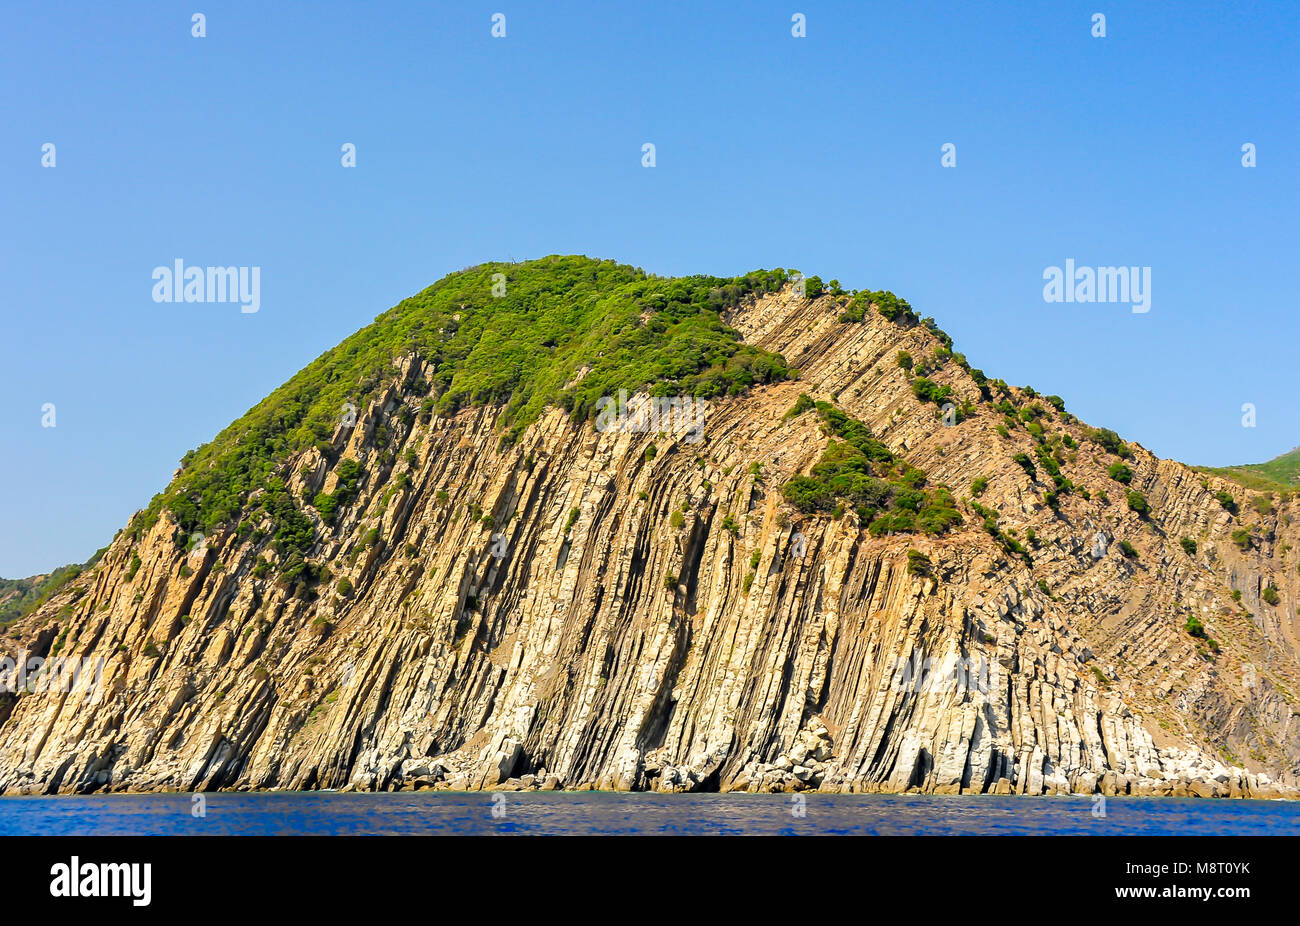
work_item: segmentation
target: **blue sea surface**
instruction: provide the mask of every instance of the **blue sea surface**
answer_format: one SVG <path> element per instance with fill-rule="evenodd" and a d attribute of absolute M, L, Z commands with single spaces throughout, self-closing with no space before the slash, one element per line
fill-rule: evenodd
<path fill-rule="evenodd" d="M 1150 798 L 1106 798 L 1103 811 L 1090 797 L 1054 797 L 867 795 L 678 794 L 583 792 L 453 792 L 377 793 L 279 792 L 242 793 L 0 797 L 0 835 L 537 835 L 1178 835 L 1300 835 L 1300 802 Z"/>

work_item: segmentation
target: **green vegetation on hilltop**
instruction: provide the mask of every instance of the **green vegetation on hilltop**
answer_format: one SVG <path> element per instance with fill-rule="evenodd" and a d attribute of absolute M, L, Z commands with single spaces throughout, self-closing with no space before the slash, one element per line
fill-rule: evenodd
<path fill-rule="evenodd" d="M 659 278 L 627 265 L 575 256 L 555 256 L 518 264 L 490 263 L 454 273 L 376 318 L 375 322 L 318 358 L 212 440 L 184 456 L 181 475 L 131 523 L 133 534 L 154 524 L 165 507 L 185 532 L 238 526 L 243 535 L 269 517 L 274 548 L 297 568 L 313 540 L 314 524 L 275 471 L 290 454 L 315 445 L 325 451 L 346 402 L 361 409 L 396 379 L 395 359 L 414 352 L 430 364 L 431 375 L 411 388 L 426 396 L 423 413 L 451 414 L 471 404 L 503 405 L 508 440 L 513 439 L 549 405 L 561 406 L 579 421 L 593 416 L 598 398 L 645 387 L 654 394 L 715 398 L 793 375 L 781 356 L 742 343 L 739 333 L 723 323 L 720 313 L 748 296 L 777 290 L 789 278 L 784 270 L 758 271 L 736 278 L 707 277 Z M 335 493 L 314 498 L 327 522 L 350 497 L 361 474 L 353 471 Z M 375 439 L 382 446 L 386 437 L 381 425 Z"/>
<path fill-rule="evenodd" d="M 644 389 L 658 396 L 722 397 L 797 375 L 781 356 L 746 344 L 722 315 L 752 296 L 777 291 L 795 271 L 757 271 L 738 277 L 656 278 L 628 265 L 573 256 L 553 256 L 523 263 L 489 263 L 454 273 L 377 317 L 373 323 L 323 354 L 213 439 L 185 455 L 179 476 L 129 525 L 132 538 L 155 523 L 166 509 L 178 524 L 177 542 L 182 545 L 197 532 L 236 531 L 239 537 L 270 545 L 254 573 L 308 586 L 324 579 L 308 557 L 320 524 L 338 525 L 364 485 L 385 479 L 402 457 L 394 436 L 420 421 L 480 404 L 500 407 L 504 442 L 512 442 L 549 406 L 565 409 L 576 421 L 589 420 L 601 398 Z M 895 326 L 927 330 L 939 343 L 895 354 L 916 399 L 936 405 L 948 424 L 967 419 L 981 400 L 1003 415 L 1002 437 L 1021 427 L 1035 439 L 1035 453 L 1015 456 L 1032 479 L 1045 471 L 1054 484 L 1043 497 L 1052 509 L 1073 486 L 1060 470 L 1077 444 L 1067 433 L 1049 434 L 1044 426 L 1073 420 L 1058 396 L 1041 396 L 1027 385 L 1017 397 L 1006 383 L 973 369 L 931 317 L 921 318 L 906 301 L 887 291 L 844 292 L 837 282 L 807 278 L 808 296 L 834 299 L 842 323 L 863 322 L 870 311 Z M 896 459 L 863 423 L 804 395 L 790 415 L 815 408 L 832 439 L 810 477 L 797 477 L 782 487 L 786 499 L 802 510 L 838 513 L 853 507 L 873 533 L 921 531 L 938 534 L 962 522 L 949 489 L 928 486 L 925 473 Z M 403 403 L 375 426 L 376 472 L 366 472 L 358 460 L 341 460 L 329 442 L 346 408 L 363 409 L 398 381 L 397 359 L 415 354 L 425 363 L 421 377 L 401 383 Z M 333 492 L 291 493 L 283 465 L 290 456 L 314 446 L 332 463 L 337 480 Z M 967 372 L 980 392 L 974 399 L 931 377 L 951 363 Z M 1129 446 L 1108 428 L 1086 432 L 1090 439 L 1122 460 L 1133 456 Z M 1117 462 L 1110 475 L 1126 485 L 1132 477 L 1130 468 Z M 652 460 L 661 449 L 651 443 L 645 457 Z M 971 488 L 977 496 L 984 486 L 978 478 Z"/>
<path fill-rule="evenodd" d="M 907 326 L 917 323 L 919 319 L 907 301 L 898 297 L 890 291 L 873 291 L 864 290 L 854 293 L 839 318 L 843 322 L 862 322 L 867 312 L 874 306 L 881 316 L 888 320 Z"/>
<path fill-rule="evenodd" d="M 1233 480 L 1247 488 L 1259 491 L 1283 491 L 1300 489 L 1300 446 L 1265 463 L 1215 468 L 1209 467 L 1197 467 L 1202 472 L 1209 473 Z"/>

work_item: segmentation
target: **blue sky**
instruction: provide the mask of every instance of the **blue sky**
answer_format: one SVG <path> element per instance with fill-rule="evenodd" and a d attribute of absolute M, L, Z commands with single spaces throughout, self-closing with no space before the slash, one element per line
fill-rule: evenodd
<path fill-rule="evenodd" d="M 859 287 L 892 289 L 937 321 L 987 374 L 1063 396 L 1071 411 L 1168 457 L 1213 465 L 1266 460 L 1300 443 L 1295 366 L 1295 278 L 1300 202 L 1297 10 L 1293 4 L 1123 3 L 748 3 L 523 3 L 512 0 L 447 5 L 202 3 L 5 3 L 0 20 L 0 279 L 3 319 L 0 575 L 22 576 L 88 557 L 165 485 L 183 453 L 210 438 L 309 361 L 395 303 L 451 271 L 487 260 L 579 253 L 620 260 L 660 274 L 730 274 L 783 265 Z M 235 305 L 153 303 L 151 270 L 180 258 L 188 264 L 261 267 L 261 311 L 243 315 Z M 1042 271 L 1065 263 L 1152 267 L 1151 312 L 1135 315 L 1123 304 L 1045 304 Z M 491 38 L 491 15 L 506 13 L 506 38 Z M 641 167 L 642 143 L 657 145 L 657 167 Z M 806 14 L 807 37 L 791 37 L 792 13 Z M 957 167 L 940 166 L 941 145 L 956 144 Z M 207 37 L 190 36 L 194 11 L 206 14 Z M 1105 12 L 1107 37 L 1092 37 L 1092 12 Z M 357 167 L 339 165 L 344 142 L 356 144 Z M 1240 165 L 1245 142 L 1256 144 L 1258 167 Z M 40 166 L 43 143 L 56 144 L 56 167 Z M 1257 406 L 1257 427 L 1240 425 L 1245 402 Z M 56 427 L 42 428 L 42 404 L 56 405 Z"/>

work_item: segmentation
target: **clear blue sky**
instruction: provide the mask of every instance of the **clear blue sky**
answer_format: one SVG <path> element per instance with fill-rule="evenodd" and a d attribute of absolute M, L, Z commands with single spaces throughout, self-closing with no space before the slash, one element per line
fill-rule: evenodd
<path fill-rule="evenodd" d="M 3 314 L 0 576 L 22 576 L 87 557 L 166 484 L 178 460 L 331 345 L 446 273 L 481 261 L 573 253 L 616 259 L 662 274 L 729 274 L 782 265 L 858 287 L 890 288 L 936 319 L 987 374 L 1063 396 L 1074 413 L 1175 459 L 1212 465 L 1266 460 L 1300 443 L 1300 402 L 1295 364 L 1300 132 L 1297 68 L 1300 13 L 1294 3 L 977 3 L 458 3 L 449 5 L 9 2 L 0 14 L 0 279 Z M 151 270 L 179 258 L 190 264 L 260 266 L 262 311 L 244 315 L 233 305 L 153 303 Z M 1042 271 L 1065 262 L 1151 266 L 1152 311 L 1140 316 L 1117 304 L 1045 304 Z M 193 11 L 206 13 L 207 38 L 190 37 Z M 1107 38 L 1090 36 L 1093 11 L 1107 14 Z M 340 167 L 342 143 L 357 145 L 357 168 Z M 489 36 L 495 11 L 507 14 L 507 38 Z M 790 36 L 793 12 L 807 14 L 807 38 Z M 40 167 L 42 143 L 57 145 L 57 167 Z M 1258 167 L 1241 167 L 1242 143 L 1257 145 Z M 1241 427 L 1242 403 L 1257 405 L 1258 427 Z M 640 167 L 643 142 L 657 145 L 657 167 Z M 940 167 L 940 146 L 957 145 L 957 167 Z M 57 427 L 41 428 L 41 405 L 55 403 Z"/>

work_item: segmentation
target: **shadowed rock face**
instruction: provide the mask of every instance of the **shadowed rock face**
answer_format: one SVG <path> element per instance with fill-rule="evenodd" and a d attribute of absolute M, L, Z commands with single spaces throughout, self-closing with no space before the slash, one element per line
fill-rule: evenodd
<path fill-rule="evenodd" d="M 494 408 L 403 424 L 420 400 L 404 388 L 423 373 L 421 357 L 405 358 L 388 393 L 335 434 L 332 458 L 364 465 L 357 495 L 311 554 L 332 572 L 309 601 L 254 570 L 266 547 L 231 535 L 212 536 L 190 554 L 178 548 L 165 518 L 139 539 L 118 538 L 94 568 L 5 635 L 7 653 L 81 658 L 103 668 L 99 683 L 0 698 L 0 788 L 7 792 L 237 788 L 558 787 L 1046 793 L 1079 792 L 1269 796 L 1293 793 L 1300 756 L 1296 502 L 1281 503 L 1271 515 L 1230 515 L 1212 493 L 1241 488 L 1134 448 L 1132 484 L 1152 505 L 1146 520 L 1131 511 L 1106 467 L 1115 461 L 1076 420 L 1048 408 L 1045 423 L 1079 442 L 1062 469 L 1079 490 L 1045 505 L 1046 476 L 1031 477 L 1011 456 L 1035 449 L 1024 428 L 997 434 L 1003 415 L 985 403 L 952 428 L 914 397 L 896 353 L 929 356 L 938 342 L 925 327 L 899 327 L 870 312 L 865 323 L 842 323 L 834 299 L 802 300 L 788 290 L 748 304 L 728 320 L 752 343 L 786 355 L 802 379 L 711 403 L 700 442 L 685 433 L 598 432 L 551 410 L 503 449 Z M 782 483 L 815 464 L 827 443 L 815 413 L 785 417 L 803 391 L 861 418 L 891 450 L 965 498 L 976 476 L 989 480 L 978 502 L 1029 547 L 1029 560 L 1009 554 L 966 504 L 963 527 L 942 536 L 870 536 L 851 511 L 837 518 L 803 515 L 782 501 Z M 337 479 L 328 461 L 312 448 L 284 467 L 295 494 L 330 491 Z M 979 388 L 952 361 L 928 376 L 973 399 Z M 385 468 L 372 438 L 382 420 L 399 461 Z M 1194 614 L 1222 649 L 1216 655 L 1184 628 Z M 1244 524 L 1258 525 L 1255 545 L 1243 552 L 1229 537 Z M 908 550 L 926 554 L 931 568 L 908 570 Z M 1278 605 L 1260 599 L 1269 582 L 1279 590 Z"/>

